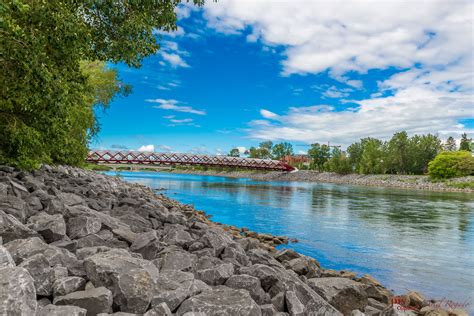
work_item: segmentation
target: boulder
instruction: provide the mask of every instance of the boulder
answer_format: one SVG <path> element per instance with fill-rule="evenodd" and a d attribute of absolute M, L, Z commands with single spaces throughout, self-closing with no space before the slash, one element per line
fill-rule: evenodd
<path fill-rule="evenodd" d="M 225 281 L 225 285 L 231 288 L 238 289 L 244 289 L 248 291 L 256 303 L 260 305 L 266 304 L 270 303 L 270 296 L 265 292 L 261 286 L 260 280 L 258 278 L 248 275 L 243 274 L 239 275 L 233 275 Z"/>
<path fill-rule="evenodd" d="M 15 267 L 15 263 L 13 259 L 10 254 L 6 248 L 0 245 L 0 269 L 6 267 Z"/>
<path fill-rule="evenodd" d="M 231 289 L 226 287 L 222 287 L 211 290 L 205 291 L 184 301 L 179 308 L 176 315 L 183 315 L 188 312 L 200 313 L 207 316 L 221 315 L 240 316 L 260 316 L 261 312 L 260 308 L 250 296 L 246 290 L 236 289 Z"/>
<path fill-rule="evenodd" d="M 67 230 L 68 236 L 72 239 L 77 239 L 85 237 L 89 235 L 94 234 L 100 231 L 102 224 L 100 220 L 94 217 L 86 216 L 79 216 L 77 217 L 73 217 L 68 220 L 67 226 Z"/>
<path fill-rule="evenodd" d="M 208 228 L 200 240 L 206 246 L 214 250 L 214 256 L 219 256 L 226 247 L 233 243 L 232 238 L 226 233 L 222 230 L 215 228 Z"/>
<path fill-rule="evenodd" d="M 58 306 L 50 304 L 45 306 L 41 308 L 37 316 L 66 316 L 64 315 L 71 316 L 86 316 L 87 314 L 87 310 L 83 308 L 75 306 Z"/>
<path fill-rule="evenodd" d="M 291 291 L 287 291 L 285 294 L 285 302 L 290 315 L 291 316 L 301 316 L 305 315 L 305 307 L 300 301 L 297 296 L 295 292 Z"/>
<path fill-rule="evenodd" d="M 56 280 L 53 284 L 52 289 L 53 295 L 54 297 L 59 296 L 63 296 L 80 290 L 84 290 L 86 282 L 85 278 L 71 276 L 71 277 L 65 276 L 67 277 L 60 278 Z"/>
<path fill-rule="evenodd" d="M 153 307 L 157 306 L 165 302 L 172 312 L 186 299 L 201 292 L 201 291 L 211 289 L 206 284 L 199 280 L 195 280 L 194 275 L 191 273 L 175 270 L 163 270 L 160 274 L 157 280 L 156 287 L 153 295 L 152 304 Z"/>
<path fill-rule="evenodd" d="M 35 315 L 37 308 L 36 294 L 34 282 L 27 270 L 21 267 L 5 267 L 0 269 L 0 315 L 11 315 L 12 313 L 16 313 L 16 315 Z"/>
<path fill-rule="evenodd" d="M 274 285 L 279 281 L 279 272 L 273 268 L 262 264 L 256 264 L 249 267 L 240 268 L 240 274 L 245 274 L 253 276 L 259 279 L 264 290 L 267 291 Z"/>
<path fill-rule="evenodd" d="M 320 267 L 316 260 L 305 256 L 301 256 L 298 258 L 292 259 L 284 263 L 284 265 L 287 269 L 291 269 L 299 275 L 303 275 L 309 278 L 321 277 Z"/>
<path fill-rule="evenodd" d="M 155 306 L 143 315 L 144 316 L 171 316 L 172 314 L 171 310 L 170 309 L 166 303 L 162 303 Z"/>
<path fill-rule="evenodd" d="M 32 237 L 39 236 L 39 234 L 33 230 L 32 230 L 23 224 L 15 217 L 0 210 L 0 236 L 3 240 L 3 243 L 7 243 L 14 240 L 18 239 L 22 239 Z"/>
<path fill-rule="evenodd" d="M 274 258 L 281 262 L 289 261 L 293 259 L 295 259 L 300 257 L 302 256 L 292 249 L 286 249 L 286 248 L 278 251 L 274 256 Z"/>
<path fill-rule="evenodd" d="M 240 244 L 236 243 L 233 243 L 226 247 L 225 247 L 223 251 L 220 256 L 223 260 L 226 259 L 232 259 L 240 265 L 243 266 L 247 266 L 250 264 L 250 260 L 246 254 L 244 249 Z"/>
<path fill-rule="evenodd" d="M 346 278 L 334 277 L 329 278 L 314 278 L 308 280 L 308 285 L 316 292 L 338 310 L 345 314 L 350 314 L 352 310 L 359 309 L 363 309 L 368 303 L 367 293 L 365 291 L 366 286 L 365 285 Z"/>
<path fill-rule="evenodd" d="M 109 238 L 109 239 L 102 237 L 97 234 L 92 234 L 82 238 L 76 239 L 77 243 L 77 249 L 79 249 L 87 247 L 93 247 L 104 246 L 112 248 L 122 248 L 127 249 L 129 245 L 125 242 L 114 238 Z"/>
<path fill-rule="evenodd" d="M 166 245 L 160 241 L 156 231 L 150 231 L 145 233 L 137 234 L 135 240 L 131 246 L 130 245 L 130 250 L 134 252 L 139 253 L 143 256 L 144 259 L 151 260 L 155 259 L 160 251 L 164 249 Z"/>
<path fill-rule="evenodd" d="M 100 313 L 108 313 L 111 311 L 112 305 L 113 300 L 111 291 L 104 287 L 99 287 L 85 291 L 79 291 L 68 294 L 64 296 L 60 296 L 55 298 L 53 302 L 56 305 L 71 305 L 79 307 L 87 310 L 87 316 L 94 316 Z"/>
<path fill-rule="evenodd" d="M 167 234 L 163 237 L 163 241 L 170 245 L 177 245 L 184 248 L 188 246 L 194 242 L 194 240 L 190 234 L 186 231 L 182 229 L 179 229 L 175 230 L 169 230 Z"/>
<path fill-rule="evenodd" d="M 160 271 L 167 270 L 171 270 L 190 271 L 194 270 L 197 264 L 198 259 L 196 255 L 185 251 L 182 249 L 175 246 L 170 246 L 165 249 L 158 254 L 157 259 L 153 261 Z"/>
<path fill-rule="evenodd" d="M 84 260 L 85 269 L 88 277 L 95 286 L 104 286 L 112 291 L 114 302 L 123 312 L 140 313 L 144 313 L 147 309 L 152 297 L 156 279 L 159 273 L 157 268 L 151 262 L 133 257 L 125 251 L 110 250 L 110 251 L 96 254 Z"/>
<path fill-rule="evenodd" d="M 27 216 L 26 208 L 26 204 L 21 198 L 9 195 L 5 196 L 3 196 L 0 200 L 0 211 L 2 211 L 13 216 L 18 220 L 24 224 Z"/>
<path fill-rule="evenodd" d="M 112 232 L 115 236 L 116 235 L 119 240 L 123 240 L 129 243 L 129 244 L 133 244 L 136 240 L 138 236 L 138 235 L 129 229 L 127 228 L 116 228 L 118 229 L 113 229 Z"/>
<path fill-rule="evenodd" d="M 29 273 L 33 279 L 37 295 L 46 296 L 51 295 L 52 290 L 53 276 L 49 261 L 47 259 L 44 255 L 39 253 L 28 258 L 23 261 L 19 266 L 26 269 Z"/>
<path fill-rule="evenodd" d="M 265 304 L 260 306 L 262 316 L 272 316 L 277 315 L 278 312 L 273 304 Z"/>
<path fill-rule="evenodd" d="M 225 263 L 218 258 L 205 256 L 200 258 L 199 259 L 195 274 L 197 278 L 203 281 L 209 285 L 220 285 L 224 283 L 234 272 L 234 266 L 230 263 Z"/>
<path fill-rule="evenodd" d="M 66 234 L 66 225 L 62 215 L 60 214 L 49 215 L 48 213 L 44 212 L 40 212 L 38 215 L 32 216 L 28 219 L 29 227 L 30 228 L 37 232 L 43 237 L 45 241 L 49 243 L 63 239 Z"/>

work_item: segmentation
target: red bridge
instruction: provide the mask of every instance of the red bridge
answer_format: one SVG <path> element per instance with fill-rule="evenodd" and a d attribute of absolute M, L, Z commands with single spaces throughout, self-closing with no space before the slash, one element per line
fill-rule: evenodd
<path fill-rule="evenodd" d="M 155 165 L 195 165 L 253 169 L 283 171 L 293 171 L 295 168 L 284 162 L 277 160 L 263 159 L 245 158 L 224 156 L 206 155 L 201 155 L 177 153 L 138 152 L 136 151 L 90 151 L 86 160 L 87 162 L 96 163 L 119 164 L 132 164 Z"/>

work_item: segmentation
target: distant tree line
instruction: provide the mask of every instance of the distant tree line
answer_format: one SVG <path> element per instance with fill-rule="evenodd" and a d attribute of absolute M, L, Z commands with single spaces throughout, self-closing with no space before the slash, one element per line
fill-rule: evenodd
<path fill-rule="evenodd" d="M 454 176 L 469 175 L 474 173 L 474 159 L 471 154 L 474 148 L 473 142 L 465 133 L 461 136 L 459 149 L 454 138 L 450 137 L 443 143 L 439 137 L 433 134 L 408 136 L 406 131 L 396 133 L 387 141 L 369 137 L 361 140 L 350 145 L 344 152 L 340 148 L 318 143 L 311 144 L 307 154 L 312 160 L 308 168 L 313 170 L 335 172 L 341 174 L 357 173 L 362 174 L 425 174 L 429 171 L 435 179 Z M 261 142 L 258 147 L 252 147 L 244 153 L 250 158 L 273 159 L 281 159 L 288 155 L 293 155 L 293 149 L 291 144 L 285 142 L 274 145 L 271 141 Z M 230 156 L 240 156 L 239 149 L 231 149 Z M 306 168 L 301 165 L 297 168 Z M 439 160 L 434 160 L 439 156 Z"/>

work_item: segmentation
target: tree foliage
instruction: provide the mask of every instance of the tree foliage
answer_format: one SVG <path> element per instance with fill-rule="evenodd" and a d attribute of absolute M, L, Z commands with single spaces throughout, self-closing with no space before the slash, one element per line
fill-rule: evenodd
<path fill-rule="evenodd" d="M 430 162 L 428 168 L 430 177 L 437 179 L 445 179 L 450 178 L 470 175 L 474 175 L 474 158 L 470 151 L 459 151 L 453 152 L 445 151 L 436 156 L 434 160 Z"/>
<path fill-rule="evenodd" d="M 240 152 L 238 148 L 235 148 L 231 149 L 228 155 L 228 156 L 233 157 L 240 157 Z"/>
<path fill-rule="evenodd" d="M 139 66 L 143 58 L 156 52 L 159 46 L 153 33 L 155 29 L 169 31 L 176 28 L 176 16 L 173 9 L 180 3 L 176 0 L 152 1 L 81 1 L 59 0 L 38 1 L 24 0 L 5 0 L 0 3 L 0 79 L 2 83 L 0 91 L 0 163 L 6 163 L 25 168 L 32 168 L 43 162 L 61 163 L 76 165 L 82 163 L 86 155 L 88 142 L 99 131 L 94 111 L 94 106 L 106 107 L 117 93 L 127 93 L 128 87 L 122 84 L 114 71 L 107 68 L 105 62 L 123 62 L 132 66 Z M 195 0 L 195 4 L 202 4 L 202 0 Z"/>
<path fill-rule="evenodd" d="M 444 150 L 447 151 L 456 151 L 457 149 L 457 147 L 455 139 L 451 136 L 449 136 L 444 145 Z"/>
<path fill-rule="evenodd" d="M 461 137 L 460 143 L 460 147 L 459 150 L 468 151 L 472 151 L 471 149 L 472 139 L 468 137 L 466 133 L 463 133 Z"/>
<path fill-rule="evenodd" d="M 328 145 L 324 144 L 314 143 L 315 144 L 311 144 L 311 146 L 309 150 L 308 149 L 308 154 L 311 158 L 313 167 L 318 169 L 319 171 L 323 171 L 325 163 L 329 160 L 330 156 L 330 148 Z"/>
<path fill-rule="evenodd" d="M 293 155 L 293 148 L 291 144 L 287 142 L 282 142 L 284 143 L 281 143 L 274 145 L 272 149 L 272 153 L 273 159 L 277 159 L 279 160 L 286 156 L 290 156 Z"/>

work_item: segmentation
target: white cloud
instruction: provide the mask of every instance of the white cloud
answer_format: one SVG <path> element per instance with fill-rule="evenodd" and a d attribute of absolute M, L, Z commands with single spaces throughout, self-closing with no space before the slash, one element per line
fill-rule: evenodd
<path fill-rule="evenodd" d="M 343 98 L 349 96 L 352 89 L 346 89 L 348 88 L 343 89 L 339 89 L 334 86 L 331 86 L 322 93 L 322 94 L 324 97 L 333 98 Z"/>
<path fill-rule="evenodd" d="M 160 151 L 164 151 L 168 152 L 172 151 L 172 147 L 165 145 L 159 145 L 158 148 Z"/>
<path fill-rule="evenodd" d="M 193 122 L 193 119 L 189 118 L 185 118 L 187 119 L 170 119 L 170 122 L 179 124 L 184 123 L 189 123 Z"/>
<path fill-rule="evenodd" d="M 176 100 L 170 99 L 147 99 L 144 101 L 148 102 L 161 104 L 157 106 L 152 106 L 155 108 L 166 110 L 170 110 L 174 111 L 187 113 L 199 115 L 206 115 L 206 111 L 202 110 L 193 109 L 193 108 L 189 106 L 177 105 L 180 103 Z"/>
<path fill-rule="evenodd" d="M 164 41 L 161 43 L 161 48 L 159 51 L 159 55 L 164 59 L 159 63 L 163 66 L 167 64 L 174 68 L 182 67 L 186 68 L 190 67 L 188 63 L 183 59 L 183 56 L 190 56 L 189 52 L 179 49 L 178 43 L 170 41 Z"/>
<path fill-rule="evenodd" d="M 234 147 L 238 149 L 240 154 L 244 154 L 246 151 L 246 147 L 240 146 L 236 147 Z"/>
<path fill-rule="evenodd" d="M 186 68 L 190 66 L 183 60 L 181 56 L 175 53 L 171 53 L 161 52 L 161 55 L 165 61 L 167 61 L 173 68 L 182 67 Z"/>
<path fill-rule="evenodd" d="M 372 136 L 384 138 L 390 137 L 395 131 L 406 130 L 411 133 L 458 133 L 467 128 L 459 124 L 459 120 L 474 117 L 474 64 L 473 17 L 474 3 L 468 0 L 446 1 L 442 0 L 422 1 L 393 0 L 389 1 L 371 0 L 350 1 L 346 0 L 320 1 L 254 1 L 222 0 L 218 3 L 206 2 L 205 15 L 209 26 L 227 34 L 240 34 L 250 30 L 252 36 L 247 36 L 247 40 L 260 41 L 265 47 L 282 47 L 282 75 L 327 73 L 334 79 L 356 89 L 363 89 L 363 81 L 369 70 L 394 68 L 400 70 L 395 75 L 379 83 L 379 89 L 369 99 L 351 100 L 358 106 L 339 111 L 324 105 L 289 108 L 286 114 L 279 114 L 264 110 L 260 111 L 263 118 L 250 122 L 250 137 L 262 139 L 279 139 L 309 142 L 330 140 L 337 143 L 347 144 L 361 137 Z M 338 98 L 348 97 L 349 90 L 330 88 L 325 93 L 325 97 Z"/>
<path fill-rule="evenodd" d="M 138 151 L 143 152 L 154 152 L 155 148 L 155 146 L 151 144 L 149 145 L 144 145 L 139 148 Z"/>

